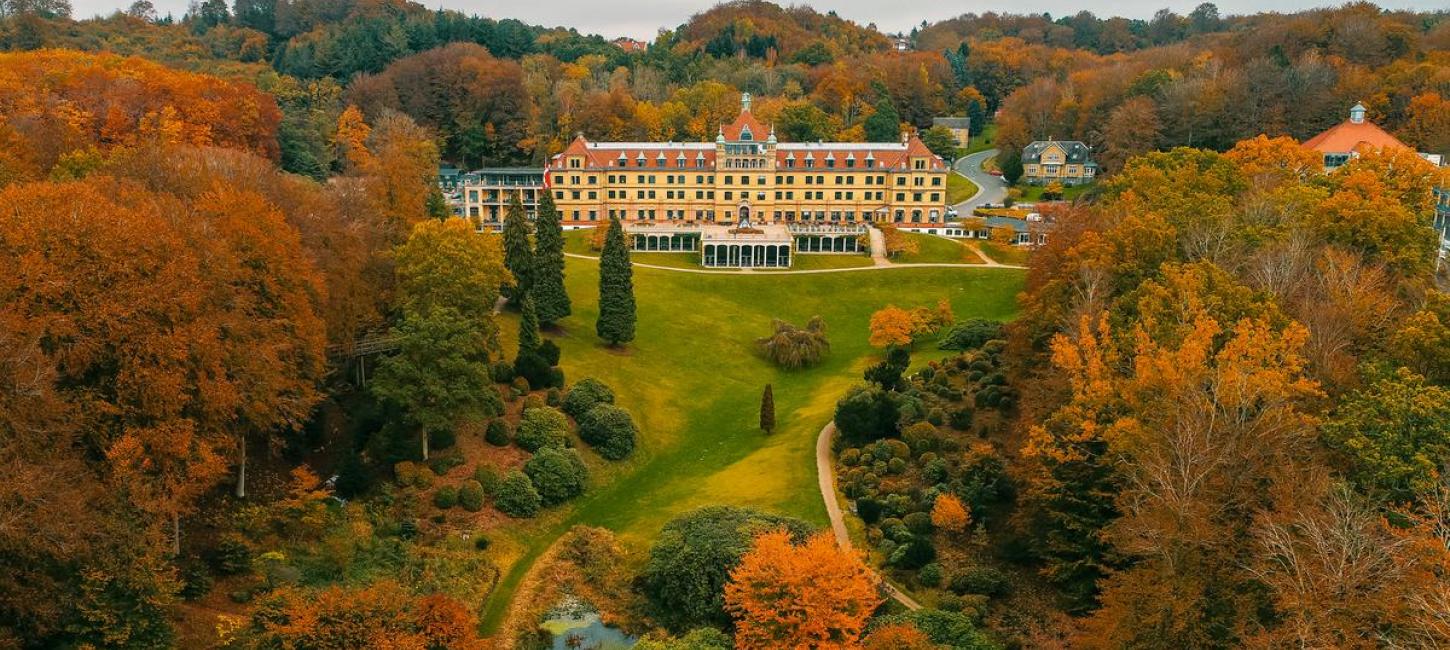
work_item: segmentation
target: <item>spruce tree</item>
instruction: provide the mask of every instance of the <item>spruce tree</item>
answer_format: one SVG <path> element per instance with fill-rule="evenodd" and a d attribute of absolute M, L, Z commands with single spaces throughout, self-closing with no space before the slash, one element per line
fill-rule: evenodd
<path fill-rule="evenodd" d="M 864 125 L 865 134 L 867 142 L 896 142 L 900 136 L 901 130 L 901 119 L 889 96 L 882 96 L 877 103 L 875 112 L 865 120 Z"/>
<path fill-rule="evenodd" d="M 775 426 L 775 410 L 772 385 L 768 383 L 764 389 L 761 400 L 760 411 L 760 429 L 767 433 L 773 433 Z"/>
<path fill-rule="evenodd" d="M 529 224 L 519 196 L 515 194 L 510 201 L 506 214 L 503 227 L 503 242 L 505 258 L 505 265 L 515 278 L 514 286 L 505 293 L 516 306 L 522 295 L 528 291 L 531 283 L 534 260 L 534 255 L 529 238 Z"/>
<path fill-rule="evenodd" d="M 536 354 L 540 345 L 539 323 L 532 293 L 525 291 L 520 301 L 521 314 L 518 339 L 518 349 L 516 360 L 525 358 Z"/>
<path fill-rule="evenodd" d="M 553 326 L 571 313 L 571 303 L 564 284 L 564 243 L 559 213 L 547 191 L 539 204 L 535 230 L 535 245 L 532 294 L 539 321 L 547 326 Z"/>
<path fill-rule="evenodd" d="M 612 347 L 632 341 L 635 335 L 636 307 L 632 284 L 632 270 L 622 225 L 617 218 L 612 217 L 600 259 L 600 281 L 599 312 L 596 328 L 597 335 Z"/>

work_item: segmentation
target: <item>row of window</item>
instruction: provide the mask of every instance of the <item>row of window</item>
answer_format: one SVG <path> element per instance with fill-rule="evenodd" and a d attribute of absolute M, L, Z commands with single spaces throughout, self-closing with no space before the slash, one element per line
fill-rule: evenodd
<path fill-rule="evenodd" d="M 748 175 L 721 175 L 720 180 L 727 185 L 752 185 L 752 177 Z M 576 175 L 571 177 L 560 176 L 555 180 L 555 185 L 580 185 L 581 177 Z M 670 174 L 665 176 L 665 184 L 684 184 L 688 182 L 688 175 L 682 174 L 678 175 Z M 864 185 L 886 185 L 885 175 L 869 175 L 864 177 Z M 825 185 L 827 180 L 824 175 L 804 175 L 804 184 Z M 776 175 L 775 180 L 776 185 L 786 185 L 795 184 L 796 175 Z M 834 179 L 836 185 L 854 185 L 856 177 L 849 175 L 836 175 Z M 606 181 L 611 184 L 623 184 L 628 182 L 628 176 L 624 174 L 609 174 Z M 656 184 L 657 175 L 636 175 L 636 184 Z M 715 181 L 714 175 L 696 175 L 695 184 L 704 185 Z M 754 184 L 767 185 L 768 176 L 760 175 L 754 177 Z M 925 186 L 925 177 L 918 176 L 913 178 L 913 184 L 917 186 Z M 932 176 L 932 186 L 941 186 L 942 176 Z M 906 185 L 906 176 L 896 177 L 896 185 Z M 585 181 L 591 185 L 596 184 L 596 176 L 586 176 Z"/>
<path fill-rule="evenodd" d="M 586 193 L 579 190 L 555 190 L 556 200 L 580 200 L 587 197 L 588 200 L 597 200 L 597 191 L 590 190 Z M 928 201 L 936 202 L 941 200 L 941 192 L 911 192 L 911 201 L 916 202 Z M 860 193 L 860 200 L 869 201 L 885 201 L 885 191 L 865 191 Z M 665 190 L 663 198 L 667 200 L 685 200 L 689 198 L 686 190 Z M 856 201 L 856 191 L 837 191 L 832 192 L 834 201 Z M 656 190 L 636 190 L 633 198 L 640 200 L 652 200 L 658 198 Z M 802 191 L 802 200 L 826 200 L 826 191 Z M 716 190 L 694 190 L 694 200 L 715 200 Z M 628 190 L 608 190 L 606 194 L 608 199 L 625 200 L 631 198 Z M 777 191 L 774 192 L 774 200 L 796 200 L 795 191 Z M 737 195 L 732 191 L 723 191 L 723 200 L 731 202 Z M 906 202 L 907 192 L 895 192 L 895 202 Z M 756 200 L 766 200 L 766 192 L 756 192 Z M 738 196 L 742 199 L 750 199 L 749 191 L 741 191 Z"/>
<path fill-rule="evenodd" d="M 624 220 L 655 221 L 662 215 L 666 220 L 679 221 L 692 217 L 695 221 L 715 221 L 717 211 L 699 209 L 691 211 L 680 209 L 666 209 L 662 211 L 654 209 L 640 208 L 632 211 L 627 209 L 612 209 L 607 212 L 609 217 Z M 870 213 L 851 210 L 803 210 L 799 212 L 778 210 L 772 212 L 773 222 L 834 222 L 853 223 L 868 220 Z M 909 211 L 898 209 L 891 215 L 896 223 L 923 223 L 938 223 L 942 215 L 939 210 L 924 211 L 919 208 Z M 575 210 L 569 214 L 572 221 L 598 221 L 598 213 L 594 210 L 583 211 Z M 733 217 L 733 211 L 726 210 L 723 217 L 728 220 Z"/>

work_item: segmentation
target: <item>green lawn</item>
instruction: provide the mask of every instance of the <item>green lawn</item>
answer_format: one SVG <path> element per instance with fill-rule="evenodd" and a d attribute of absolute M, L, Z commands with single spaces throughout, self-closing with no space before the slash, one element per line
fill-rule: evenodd
<path fill-rule="evenodd" d="M 947 205 L 955 205 L 970 198 L 976 194 L 979 188 L 975 183 L 966 177 L 954 171 L 948 173 L 947 182 Z"/>
<path fill-rule="evenodd" d="M 552 337 L 563 349 L 562 364 L 569 382 L 594 375 L 615 388 L 619 403 L 633 413 L 642 433 L 634 456 L 622 463 L 590 463 L 597 468 L 585 496 L 536 520 L 517 522 L 500 531 L 490 552 L 505 573 L 486 606 L 482 624 L 487 633 L 496 630 L 527 567 L 563 532 L 577 523 L 613 529 L 628 546 L 644 549 L 671 516 L 707 504 L 747 505 L 793 515 L 823 526 L 827 523 L 814 472 L 813 441 L 841 395 L 879 355 L 866 343 L 869 314 L 890 302 L 905 307 L 933 304 L 948 297 L 958 317 L 1012 318 L 1024 276 L 1018 271 L 979 269 L 896 269 L 820 275 L 705 275 L 636 268 L 634 278 L 638 307 L 637 341 L 622 351 L 604 348 L 594 334 L 598 282 L 596 261 L 572 258 L 567 261 L 567 282 L 575 313 L 563 322 L 563 333 Z M 753 340 L 768 333 L 772 317 L 802 323 L 817 313 L 826 321 L 833 351 L 822 365 L 804 371 L 781 371 L 753 353 Z M 774 385 L 778 430 L 768 437 L 757 430 L 759 395 L 767 382 Z M 932 359 L 943 354 L 924 344 L 917 356 Z M 501 325 L 510 339 L 517 325 L 510 321 Z"/>
<path fill-rule="evenodd" d="M 787 270 L 810 270 L 867 267 L 873 264 L 871 257 L 865 253 L 857 254 L 803 254 L 797 253 L 794 258 L 790 269 L 755 269 L 759 272 L 777 272 Z"/>
<path fill-rule="evenodd" d="M 995 146 L 995 138 L 998 126 L 994 123 L 988 123 L 984 128 L 981 134 L 973 136 L 970 142 L 970 146 L 964 150 L 962 155 L 966 155 L 990 149 Z"/>
<path fill-rule="evenodd" d="M 972 243 L 981 249 L 983 253 L 993 260 L 999 263 L 1013 265 L 1026 265 L 1029 257 L 1029 249 L 1018 246 L 1000 244 L 986 240 L 972 240 Z"/>
<path fill-rule="evenodd" d="M 1022 192 L 1022 196 L 1017 200 L 1023 202 L 1037 202 L 1042 200 L 1041 196 L 1046 187 L 1041 185 L 1031 185 L 1023 184 L 1015 187 Z M 1064 187 L 1063 196 L 1063 200 L 1071 202 L 1091 188 L 1090 185 L 1077 185 L 1079 186 Z"/>
<path fill-rule="evenodd" d="M 903 232 L 905 236 L 917 243 L 919 252 L 903 254 L 892 261 L 899 263 L 952 263 L 977 264 L 981 261 L 972 251 L 955 240 L 933 235 Z"/>

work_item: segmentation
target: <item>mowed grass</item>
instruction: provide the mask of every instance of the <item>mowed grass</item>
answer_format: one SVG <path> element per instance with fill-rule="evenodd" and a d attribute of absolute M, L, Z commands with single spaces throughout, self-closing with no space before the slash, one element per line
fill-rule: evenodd
<path fill-rule="evenodd" d="M 1001 244 L 987 240 L 972 240 L 973 244 L 977 246 L 987 257 L 999 263 L 1013 265 L 1026 265 L 1030 254 L 1030 249 L 1019 246 Z"/>
<path fill-rule="evenodd" d="M 515 589 L 531 564 L 559 535 L 575 524 L 608 527 L 632 548 L 644 549 L 672 516 L 710 503 L 750 506 L 795 516 L 825 527 L 827 520 L 816 483 L 813 445 L 820 428 L 831 419 L 835 402 L 880 353 L 866 344 L 869 314 L 891 302 L 900 306 L 934 305 L 939 298 L 948 298 L 958 318 L 981 317 L 1004 320 L 1016 314 L 1015 294 L 1022 288 L 1022 272 L 998 269 L 891 269 L 845 273 L 793 275 L 767 274 L 708 275 L 635 268 L 634 281 L 638 306 L 637 340 L 622 351 L 605 348 L 593 333 L 597 309 L 597 262 L 570 257 L 567 262 L 567 282 L 575 313 L 562 323 L 564 332 L 550 336 L 562 347 L 562 365 L 570 383 L 593 375 L 615 388 L 618 403 L 632 413 L 641 430 L 636 453 L 620 463 L 595 463 L 588 491 L 575 502 L 549 511 L 538 520 L 520 521 L 498 535 L 493 553 L 504 574 L 485 608 L 481 627 L 491 634 L 502 621 Z M 826 322 L 833 350 L 824 363 L 804 371 L 781 371 L 754 353 L 753 341 L 771 331 L 771 320 L 777 317 L 801 324 L 818 313 Z M 767 382 L 774 386 L 778 427 L 772 436 L 757 429 L 760 394 Z M 510 313 L 502 327 L 511 339 L 517 317 Z M 943 355 L 923 345 L 919 358 Z"/>
<path fill-rule="evenodd" d="M 947 205 L 956 205 L 973 197 L 980 190 L 976 184 L 965 176 L 952 170 L 947 177 Z"/>
<path fill-rule="evenodd" d="M 957 241 L 933 235 L 903 232 L 906 237 L 917 243 L 918 251 L 914 253 L 903 253 L 892 261 L 905 264 L 919 263 L 981 264 L 981 260 L 975 253 Z"/>

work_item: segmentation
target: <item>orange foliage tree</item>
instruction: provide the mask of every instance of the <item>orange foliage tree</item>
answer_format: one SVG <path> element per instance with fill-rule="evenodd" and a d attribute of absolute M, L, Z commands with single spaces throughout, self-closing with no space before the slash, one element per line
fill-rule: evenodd
<path fill-rule="evenodd" d="M 882 626 L 874 630 L 864 638 L 861 646 L 862 650 L 935 650 L 940 647 L 931 641 L 929 637 L 912 625 L 901 623 L 896 623 Z"/>
<path fill-rule="evenodd" d="M 878 580 L 856 552 L 841 549 L 828 533 L 817 534 L 799 546 L 793 545 L 788 531 L 780 530 L 761 534 L 742 558 L 725 589 L 726 608 L 737 622 L 736 643 L 740 648 L 848 648 L 857 645 L 865 623 L 882 598 L 878 590 Z"/>
<path fill-rule="evenodd" d="M 890 305 L 873 313 L 869 322 L 869 342 L 873 347 L 910 346 L 919 327 L 918 319 L 913 312 Z"/>
<path fill-rule="evenodd" d="M 336 586 L 316 591 L 285 587 L 274 594 L 261 606 L 266 615 L 255 619 L 258 636 L 265 644 L 279 647 L 333 650 L 367 647 L 390 648 L 481 648 L 474 617 L 463 604 L 440 593 L 417 598 L 392 581 L 383 581 L 361 589 L 350 589 Z"/>
<path fill-rule="evenodd" d="M 218 146 L 251 151 L 275 160 L 279 154 L 277 135 L 281 114 L 274 100 L 249 84 L 173 69 L 139 58 L 61 50 L 0 53 L 0 141 L 8 152 L 0 158 L 0 183 L 6 178 L 41 178 L 59 163 L 69 161 L 73 166 L 117 148 L 133 147 L 146 142 Z"/>
<path fill-rule="evenodd" d="M 955 534 L 959 534 L 966 531 L 971 524 L 971 517 L 969 511 L 959 498 L 952 494 L 941 494 L 935 500 L 930 515 L 932 524 L 936 529 Z"/>

